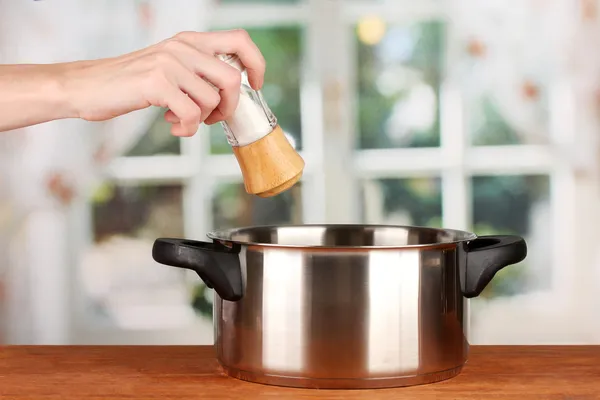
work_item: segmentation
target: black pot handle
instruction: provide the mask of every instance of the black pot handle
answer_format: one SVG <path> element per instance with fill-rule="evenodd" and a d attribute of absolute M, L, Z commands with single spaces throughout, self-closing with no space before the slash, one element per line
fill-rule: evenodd
<path fill-rule="evenodd" d="M 498 271 L 509 265 L 515 264 L 525 259 L 527 252 L 527 246 L 525 241 L 522 237 L 516 236 L 501 235 L 497 236 L 481 236 L 471 241 L 465 243 L 464 248 L 466 256 L 464 262 L 465 270 L 463 274 L 464 278 L 464 282 L 462 290 L 465 297 L 470 298 L 477 297 L 485 288 L 490 282 Z"/>
<path fill-rule="evenodd" d="M 231 248 L 217 242 L 212 243 L 181 239 L 160 238 L 155 240 L 152 251 L 153 258 L 156 262 L 166 265 L 193 270 L 198 274 L 208 287 L 213 288 L 222 299 L 230 301 L 236 301 L 241 299 L 243 295 L 243 289 L 241 269 L 239 257 L 239 246 L 235 245 Z"/>

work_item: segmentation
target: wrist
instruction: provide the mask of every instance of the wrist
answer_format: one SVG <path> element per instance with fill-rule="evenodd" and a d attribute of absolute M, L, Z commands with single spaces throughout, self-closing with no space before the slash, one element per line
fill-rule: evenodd
<path fill-rule="evenodd" d="M 52 66 L 52 70 L 47 74 L 44 86 L 42 89 L 46 97 L 49 107 L 51 107 L 54 119 L 79 118 L 79 112 L 74 101 L 74 93 L 71 93 L 71 85 L 69 84 L 68 67 L 66 64 L 57 64 Z"/>
<path fill-rule="evenodd" d="M 63 71 L 59 64 L 49 65 L 41 65 L 30 64 L 26 65 L 8 65 L 0 66 L 0 132 L 34 125 L 54 120 L 77 117 L 76 110 L 65 87 L 66 80 Z"/>

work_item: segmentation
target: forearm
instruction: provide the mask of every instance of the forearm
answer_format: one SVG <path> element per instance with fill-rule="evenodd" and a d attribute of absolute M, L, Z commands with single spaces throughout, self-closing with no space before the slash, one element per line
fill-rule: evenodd
<path fill-rule="evenodd" d="M 242 30 L 231 30 L 219 32 L 183 32 L 156 44 L 134 52 L 111 58 L 42 65 L 0 65 L 0 132 L 66 118 L 76 118 L 88 121 L 104 121 L 152 106 L 166 108 L 165 119 L 172 125 L 171 133 L 177 136 L 190 136 L 195 134 L 200 123 L 213 124 L 228 118 L 237 108 L 241 78 L 241 70 L 218 59 L 216 54 L 236 54 L 248 73 L 248 79 L 253 89 L 259 90 L 264 81 L 265 63 L 264 58 L 248 34 Z"/>
<path fill-rule="evenodd" d="M 70 103 L 65 91 L 62 79 L 61 64 L 52 65 L 0 65 L 0 132 L 60 119 L 77 117 L 76 113 Z"/>

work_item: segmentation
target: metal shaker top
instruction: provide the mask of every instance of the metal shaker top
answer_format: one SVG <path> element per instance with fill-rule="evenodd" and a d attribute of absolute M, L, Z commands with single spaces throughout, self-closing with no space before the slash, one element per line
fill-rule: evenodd
<path fill-rule="evenodd" d="M 240 71 L 244 71 L 246 69 L 245 68 L 237 54 L 220 54 L 216 56 L 218 57 L 217 58 L 226 63 L 232 66 Z"/>

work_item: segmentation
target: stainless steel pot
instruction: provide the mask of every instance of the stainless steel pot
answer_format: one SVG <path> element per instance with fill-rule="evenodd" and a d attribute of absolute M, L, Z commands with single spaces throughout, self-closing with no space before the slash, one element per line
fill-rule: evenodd
<path fill-rule="evenodd" d="M 527 252 L 525 241 L 517 236 L 492 236 L 480 237 L 468 232 L 417 227 L 353 225 L 302 225 L 253 227 L 211 232 L 212 243 L 180 239 L 156 239 L 152 255 L 158 263 L 194 270 L 215 293 L 214 309 L 215 343 L 218 360 L 226 373 L 237 378 L 260 383 L 311 388 L 370 388 L 403 386 L 441 381 L 457 375 L 467 360 L 469 346 L 467 333 L 468 303 L 463 299 L 478 296 L 499 269 L 524 259 Z"/>

